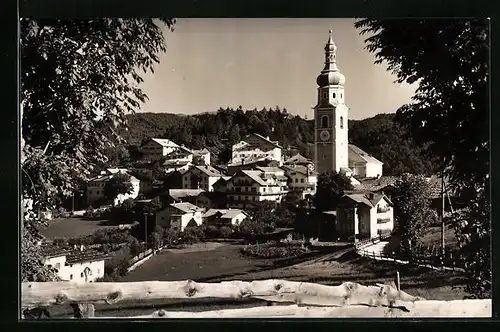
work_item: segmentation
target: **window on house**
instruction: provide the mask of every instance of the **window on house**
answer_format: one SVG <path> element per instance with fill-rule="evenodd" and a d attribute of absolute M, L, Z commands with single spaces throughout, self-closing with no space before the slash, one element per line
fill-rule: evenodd
<path fill-rule="evenodd" d="M 81 276 L 82 279 L 84 277 L 84 273 L 82 271 Z"/>
<path fill-rule="evenodd" d="M 96 194 L 99 195 L 100 191 L 97 191 Z"/>
<path fill-rule="evenodd" d="M 326 99 L 327 98 L 327 94 L 325 91 L 323 94 L 323 99 Z"/>
<path fill-rule="evenodd" d="M 55 266 L 56 269 L 59 269 L 60 267 L 60 263 L 56 263 Z"/>
<path fill-rule="evenodd" d="M 327 128 L 328 126 L 328 116 L 324 115 L 322 118 L 321 123 L 322 128 Z"/>
<path fill-rule="evenodd" d="M 304 179 L 302 177 L 301 179 L 301 183 L 304 183 Z"/>
<path fill-rule="evenodd" d="M 340 120 L 340 127 L 342 130 L 343 126 L 343 118 L 341 115 Z"/>
<path fill-rule="evenodd" d="M 295 178 L 295 183 L 299 182 L 298 181 L 298 178 Z"/>
<path fill-rule="evenodd" d="M 73 274 L 70 274 L 70 280 L 73 280 Z"/>
<path fill-rule="evenodd" d="M 336 98 L 336 93 L 334 91 L 333 96 L 333 98 Z"/>

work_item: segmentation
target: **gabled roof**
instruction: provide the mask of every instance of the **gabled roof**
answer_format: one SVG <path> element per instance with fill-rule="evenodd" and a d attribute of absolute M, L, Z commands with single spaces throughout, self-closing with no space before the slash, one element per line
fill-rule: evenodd
<path fill-rule="evenodd" d="M 203 208 L 201 208 L 195 205 L 188 202 L 184 202 L 180 203 L 173 203 L 169 205 L 169 206 L 174 208 L 182 212 L 186 213 L 190 213 L 199 212 L 203 211 Z"/>
<path fill-rule="evenodd" d="M 275 147 L 282 148 L 278 143 L 280 142 L 276 141 L 272 141 L 269 139 L 259 134 L 255 133 L 251 133 L 248 137 L 253 135 L 254 136 L 259 138 L 265 141 L 270 144 L 274 145 Z"/>
<path fill-rule="evenodd" d="M 218 170 L 211 166 L 207 166 L 195 166 L 193 167 L 199 170 L 205 174 L 211 177 L 222 177 L 222 175 Z"/>
<path fill-rule="evenodd" d="M 227 218 L 231 219 L 237 216 L 242 213 L 248 216 L 248 215 L 245 211 L 238 209 L 210 209 L 202 216 L 205 218 L 211 217 L 216 215 L 219 214 L 220 218 Z"/>
<path fill-rule="evenodd" d="M 168 139 L 155 138 L 151 138 L 151 140 L 159 144 L 164 147 L 179 147 L 179 145 L 178 145 L 172 141 Z"/>
<path fill-rule="evenodd" d="M 214 191 L 204 191 L 199 194 L 198 197 L 203 195 L 212 200 L 219 200 L 224 198 L 225 197 L 225 193 L 218 192 Z"/>
<path fill-rule="evenodd" d="M 257 170 L 241 170 L 240 173 L 242 173 L 246 175 L 252 179 L 254 181 L 261 185 L 267 185 L 267 182 L 262 179 L 261 177 L 263 173 L 261 171 Z"/>
<path fill-rule="evenodd" d="M 388 197 L 382 194 L 378 193 L 350 193 L 352 194 L 347 194 L 343 196 L 343 199 L 348 199 L 354 202 L 359 204 L 363 204 L 369 207 L 374 207 L 381 201 L 379 200 L 385 199 L 388 203 L 392 205 L 392 203 L 388 198 Z M 338 204 L 341 206 L 345 206 L 347 204 Z"/>
<path fill-rule="evenodd" d="M 252 157 L 244 158 L 242 164 L 241 160 L 233 162 L 228 164 L 228 166 L 237 166 L 248 165 L 256 163 L 263 161 L 275 161 L 272 157 L 268 156 L 264 157 Z"/>
<path fill-rule="evenodd" d="M 284 164 L 295 164 L 308 163 L 312 163 L 312 160 L 309 159 L 303 156 L 299 153 L 297 153 L 297 154 L 291 157 L 284 162 Z"/>
<path fill-rule="evenodd" d="M 82 251 L 74 250 L 72 253 L 66 256 L 66 263 L 69 264 L 80 263 L 82 262 L 97 261 L 103 260 L 110 257 L 108 256 L 110 255 L 104 254 L 95 250 L 86 250 Z"/>
<path fill-rule="evenodd" d="M 349 151 L 355 154 L 365 161 L 365 162 L 375 164 L 383 164 L 382 162 L 377 159 L 353 144 L 349 144 L 348 147 L 349 147 Z"/>
<path fill-rule="evenodd" d="M 313 171 L 307 170 L 309 169 L 305 166 L 299 165 L 292 165 L 294 166 L 286 165 L 281 166 L 283 167 L 281 168 L 285 170 L 286 173 L 296 172 L 305 175 L 309 174 L 311 176 L 317 175 L 317 173 Z"/>
<path fill-rule="evenodd" d="M 166 160 L 163 164 L 163 166 L 177 166 L 181 167 L 186 165 L 190 163 L 192 163 L 188 160 Z"/>
<path fill-rule="evenodd" d="M 170 197 L 171 197 L 175 200 L 179 200 L 185 198 L 198 196 L 201 193 L 205 191 L 201 189 L 169 189 L 168 193 Z"/>
<path fill-rule="evenodd" d="M 257 166 L 256 169 L 261 171 L 265 173 L 283 173 L 284 171 L 284 170 L 278 167 L 269 167 Z"/>
<path fill-rule="evenodd" d="M 381 176 L 380 178 L 364 179 L 360 179 L 360 184 L 356 186 L 358 189 L 376 191 L 381 189 L 390 185 L 394 185 L 401 178 L 397 176 Z"/>

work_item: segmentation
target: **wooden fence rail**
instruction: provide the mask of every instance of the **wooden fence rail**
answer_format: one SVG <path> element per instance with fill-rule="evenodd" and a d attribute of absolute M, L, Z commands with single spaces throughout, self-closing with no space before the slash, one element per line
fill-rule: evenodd
<path fill-rule="evenodd" d="M 459 271 L 463 272 L 465 270 L 463 268 L 458 266 L 458 265 L 454 260 L 446 261 L 441 261 L 437 264 L 438 259 L 434 259 L 427 257 L 415 257 L 411 259 L 406 258 L 402 257 L 398 257 L 394 255 L 385 254 L 380 252 L 371 251 L 364 249 L 357 249 L 356 251 L 359 255 L 367 257 L 376 260 L 393 262 L 403 264 L 411 264 L 425 267 L 430 268 L 436 270 L 444 270 Z"/>
<path fill-rule="evenodd" d="M 330 286 L 312 283 L 281 280 L 261 280 L 249 282 L 241 281 L 230 281 L 218 283 L 199 283 L 189 280 L 181 281 L 116 282 L 112 283 L 102 282 L 92 283 L 54 282 L 35 282 L 22 284 L 21 301 L 24 317 L 33 317 L 33 313 L 40 312 L 41 308 L 56 304 L 68 304 L 72 306 L 77 318 L 94 317 L 94 303 L 111 304 L 127 300 L 143 301 L 160 299 L 215 298 L 237 299 L 250 298 L 294 305 L 281 305 L 274 307 L 261 307 L 192 313 L 157 311 L 150 315 L 135 318 L 229 317 L 340 317 L 361 316 L 365 317 L 398 316 L 419 316 L 440 313 L 446 316 L 462 313 L 456 317 L 467 315 L 486 317 L 491 316 L 491 301 L 459 303 L 452 304 L 445 301 L 427 301 L 398 290 L 391 285 L 366 286 L 350 282 L 346 282 L 337 286 Z M 414 303 L 422 303 L 423 307 Z M 437 310 L 436 306 L 442 309 Z"/>

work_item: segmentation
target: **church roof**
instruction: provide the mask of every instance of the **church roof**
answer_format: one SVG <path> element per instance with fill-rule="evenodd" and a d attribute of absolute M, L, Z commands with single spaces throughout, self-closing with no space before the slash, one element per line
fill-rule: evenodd
<path fill-rule="evenodd" d="M 349 151 L 355 154 L 365 161 L 366 163 L 377 164 L 383 164 L 382 162 L 377 159 L 353 144 L 349 144 L 348 147 L 349 147 Z"/>

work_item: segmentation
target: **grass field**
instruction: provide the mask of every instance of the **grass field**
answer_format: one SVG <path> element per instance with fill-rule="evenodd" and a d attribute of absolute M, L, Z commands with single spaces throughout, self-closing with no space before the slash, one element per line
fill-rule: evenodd
<path fill-rule="evenodd" d="M 108 226 L 106 220 L 85 220 L 79 217 L 73 217 L 71 218 L 61 218 L 50 221 L 48 227 L 40 230 L 42 234 L 46 237 L 51 240 L 58 238 L 71 238 L 80 237 L 92 234 L 99 229 L 110 228 L 115 226 Z"/>
<path fill-rule="evenodd" d="M 228 244 L 221 244 L 217 246 L 196 248 L 188 250 L 166 250 L 155 256 L 121 279 L 121 281 L 142 281 L 153 280 L 176 281 L 189 279 L 199 282 L 216 282 L 232 280 L 244 280 L 248 281 L 275 278 L 296 281 L 314 282 L 329 285 L 337 285 L 346 281 L 358 282 L 369 286 L 394 280 L 396 271 L 400 272 L 401 288 L 409 294 L 433 300 L 443 300 L 462 299 L 465 294 L 461 288 L 463 281 L 459 274 L 452 272 L 443 272 L 386 262 L 374 261 L 360 257 L 353 253 L 347 254 L 338 260 L 318 259 L 318 257 L 329 257 L 333 256 L 314 252 L 308 259 L 300 264 L 287 264 L 281 260 L 256 259 L 241 255 L 239 251 L 242 245 Z M 172 311 L 184 310 L 190 311 L 213 310 L 262 305 L 261 301 L 256 300 L 248 301 L 205 299 L 207 300 L 178 300 L 120 303 L 112 305 L 96 305 L 96 316 L 122 317 L 148 314 L 160 308 Z M 58 307 L 51 313 L 56 317 L 70 314 L 67 308 Z"/>

